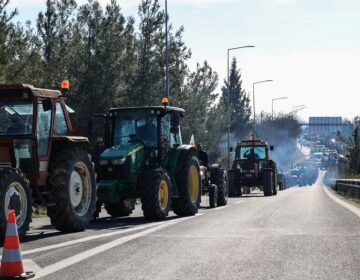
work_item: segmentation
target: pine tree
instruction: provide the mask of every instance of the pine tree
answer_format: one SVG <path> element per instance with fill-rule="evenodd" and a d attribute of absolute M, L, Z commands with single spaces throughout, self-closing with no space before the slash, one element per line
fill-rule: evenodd
<path fill-rule="evenodd" d="M 216 124 L 221 117 L 215 115 L 219 112 L 212 107 L 218 95 L 215 92 L 218 82 L 218 76 L 205 60 L 203 65 L 197 65 L 197 70 L 189 74 L 185 85 L 181 94 L 176 101 L 176 105 L 185 109 L 185 117 L 182 123 L 182 134 L 184 142 L 188 143 L 192 134 L 194 135 L 195 141 L 203 143 L 206 149 L 212 149 L 211 156 L 216 153 L 216 147 L 217 143 L 213 142 L 214 138 L 219 139 L 219 128 Z M 214 120 L 215 117 L 218 120 Z"/>
<path fill-rule="evenodd" d="M 58 88 L 61 81 L 66 78 L 70 79 L 68 71 L 68 67 L 71 60 L 72 51 L 71 46 L 73 34 L 74 20 L 74 15 L 77 6 L 75 0 L 46 0 L 46 13 L 39 13 L 37 21 L 37 28 L 39 36 L 41 40 L 42 50 L 42 55 L 43 71 L 42 75 L 43 81 L 40 86 L 54 88 Z"/>
<path fill-rule="evenodd" d="M 15 17 L 17 13 L 16 9 L 8 13 L 6 9 L 7 5 L 9 4 L 9 0 L 0 0 L 0 82 L 5 82 L 5 78 L 7 71 L 7 66 L 11 63 L 12 59 L 11 50 L 11 43 L 12 39 L 11 34 L 14 30 L 14 26 L 10 21 Z"/>
<path fill-rule="evenodd" d="M 222 88 L 222 97 L 221 102 L 223 102 L 225 108 L 231 112 L 230 123 L 230 128 L 233 133 L 238 137 L 243 137 L 248 134 L 251 127 L 250 121 L 251 113 L 251 109 L 249 97 L 245 90 L 242 86 L 242 81 L 241 76 L 240 69 L 237 68 L 237 63 L 236 58 L 233 58 L 230 70 L 230 77 L 229 81 L 225 80 L 224 82 L 225 84 Z M 230 106 L 228 109 L 228 96 L 230 96 Z"/>

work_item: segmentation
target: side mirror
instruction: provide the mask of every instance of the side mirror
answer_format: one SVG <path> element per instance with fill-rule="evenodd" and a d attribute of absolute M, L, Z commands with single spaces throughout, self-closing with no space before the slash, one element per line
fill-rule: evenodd
<path fill-rule="evenodd" d="M 52 109 L 52 103 L 50 98 L 47 98 L 42 100 L 42 104 L 43 110 L 44 112 L 49 111 Z"/>
<path fill-rule="evenodd" d="M 274 146 L 270 146 L 270 151 L 273 151 L 274 150 Z"/>
<path fill-rule="evenodd" d="M 179 126 L 173 126 L 171 127 L 170 128 L 170 133 L 175 134 L 179 134 L 180 130 Z"/>
<path fill-rule="evenodd" d="M 171 115 L 171 119 L 170 123 L 171 127 L 179 127 L 180 123 L 180 118 L 179 114 L 175 112 L 176 113 L 172 113 Z"/>
<path fill-rule="evenodd" d="M 233 147 L 230 147 L 229 150 L 229 152 L 233 152 Z"/>

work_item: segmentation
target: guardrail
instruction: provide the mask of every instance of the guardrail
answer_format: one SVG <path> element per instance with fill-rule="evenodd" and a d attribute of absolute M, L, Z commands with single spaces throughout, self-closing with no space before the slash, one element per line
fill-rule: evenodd
<path fill-rule="evenodd" d="M 336 182 L 334 188 L 337 191 L 339 191 L 348 195 L 352 197 L 360 198 L 360 180 L 356 179 L 338 179 L 340 180 L 336 180 Z"/>

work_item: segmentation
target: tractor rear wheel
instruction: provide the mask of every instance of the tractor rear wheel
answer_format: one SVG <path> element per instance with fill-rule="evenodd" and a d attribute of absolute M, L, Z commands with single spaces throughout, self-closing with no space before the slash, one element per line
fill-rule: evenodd
<path fill-rule="evenodd" d="M 227 173 L 225 170 L 221 169 L 217 166 L 215 167 L 211 167 L 211 182 L 215 184 L 217 186 L 218 192 L 218 196 L 217 205 L 219 206 L 223 206 L 227 205 L 229 188 L 228 183 L 228 178 Z"/>
<path fill-rule="evenodd" d="M 217 207 L 218 203 L 218 189 L 216 185 L 214 184 L 213 184 L 209 186 L 209 208 L 213 208 Z"/>
<path fill-rule="evenodd" d="M 48 186 L 55 205 L 49 206 L 47 212 L 52 224 L 57 230 L 65 232 L 75 232 L 84 230 L 92 219 L 96 206 L 96 185 L 95 174 L 92 163 L 86 151 L 81 148 L 67 148 L 54 156 L 50 166 L 48 180 Z"/>
<path fill-rule="evenodd" d="M 142 206 L 143 213 L 146 218 L 150 220 L 164 220 L 167 216 L 170 209 L 171 201 L 171 189 L 170 180 L 166 170 L 160 168 L 153 170 L 148 170 L 144 172 L 142 178 L 143 186 L 141 186 L 141 190 L 142 194 L 141 196 Z"/>
<path fill-rule="evenodd" d="M 264 170 L 263 177 L 263 188 L 264 196 L 272 196 L 273 192 L 273 181 L 274 183 L 273 176 L 273 172 L 270 170 Z"/>
<path fill-rule="evenodd" d="M 24 237 L 31 221 L 32 211 L 32 201 L 31 190 L 29 186 L 29 182 L 19 170 L 10 168 L 8 169 L 3 169 L 0 173 L 0 206 L 1 204 L 0 213 L 0 238 L 2 239 L 5 235 L 9 210 L 15 210 L 16 220 L 18 230 L 18 234 L 20 238 Z"/>
<path fill-rule="evenodd" d="M 178 163 L 181 167 L 179 171 L 176 175 L 176 184 L 178 189 L 179 197 L 172 200 L 172 208 L 175 214 L 179 216 L 189 216 L 194 215 L 198 212 L 198 208 L 200 203 L 201 193 L 201 185 L 200 168 L 199 163 L 196 157 L 189 152 L 188 152 L 180 158 Z"/>
<path fill-rule="evenodd" d="M 228 185 L 228 191 L 229 197 L 238 197 L 242 196 L 242 189 L 240 185 L 239 187 L 236 181 L 236 171 L 232 169 L 231 169 L 227 171 Z"/>
<path fill-rule="evenodd" d="M 273 186 L 273 190 L 272 194 L 275 195 L 277 195 L 277 186 L 275 181 L 274 179 Z"/>
<path fill-rule="evenodd" d="M 125 217 L 130 215 L 134 209 L 135 201 L 134 199 L 124 199 L 126 200 L 122 200 L 116 203 L 105 203 L 105 208 L 108 214 L 113 217 Z"/>

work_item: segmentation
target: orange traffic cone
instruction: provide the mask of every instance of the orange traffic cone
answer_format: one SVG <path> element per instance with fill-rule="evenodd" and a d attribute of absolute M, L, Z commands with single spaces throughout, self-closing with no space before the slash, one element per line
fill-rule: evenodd
<path fill-rule="evenodd" d="M 24 268 L 23 268 L 21 251 L 16 222 L 15 210 L 10 210 L 9 213 L 8 222 L 2 256 L 0 271 L 0 279 L 4 277 L 8 278 L 12 277 L 16 277 L 16 279 L 24 279 L 29 278 L 35 275 L 31 272 L 24 273 Z"/>

